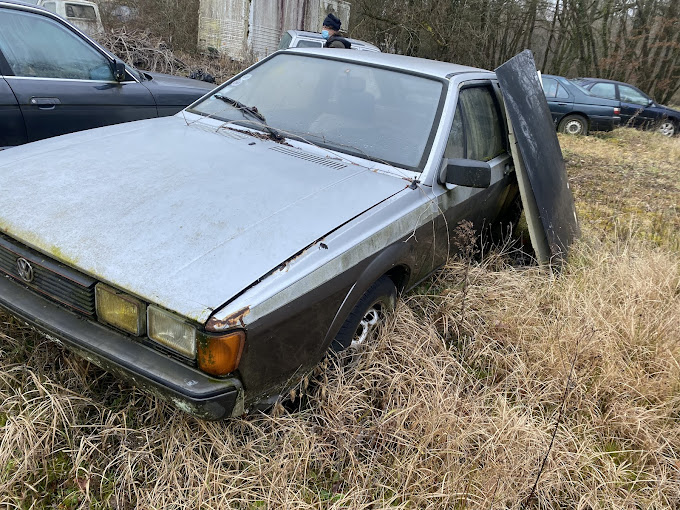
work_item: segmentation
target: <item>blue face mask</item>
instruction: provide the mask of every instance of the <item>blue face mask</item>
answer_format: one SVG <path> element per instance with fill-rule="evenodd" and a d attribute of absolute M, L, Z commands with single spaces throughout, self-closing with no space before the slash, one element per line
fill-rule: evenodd
<path fill-rule="evenodd" d="M 321 33 L 323 39 L 327 39 L 329 38 L 329 34 L 328 30 L 323 29 Z"/>

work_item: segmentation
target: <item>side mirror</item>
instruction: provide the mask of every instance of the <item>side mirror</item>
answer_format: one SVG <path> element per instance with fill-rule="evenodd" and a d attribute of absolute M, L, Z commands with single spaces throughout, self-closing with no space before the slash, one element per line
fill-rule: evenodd
<path fill-rule="evenodd" d="M 440 177 L 442 183 L 475 188 L 489 188 L 491 181 L 491 166 L 486 162 L 468 159 L 447 159 L 447 162 Z"/>
<path fill-rule="evenodd" d="M 648 99 L 648 106 L 654 106 L 654 101 L 652 99 Z"/>
<path fill-rule="evenodd" d="M 111 65 L 112 70 L 114 78 L 117 82 L 121 82 L 125 80 L 126 76 L 126 68 L 124 63 L 118 60 L 114 60 Z"/>

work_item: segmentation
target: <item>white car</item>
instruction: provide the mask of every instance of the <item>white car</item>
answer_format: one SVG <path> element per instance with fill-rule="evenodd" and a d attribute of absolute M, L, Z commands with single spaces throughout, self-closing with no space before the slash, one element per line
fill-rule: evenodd
<path fill-rule="evenodd" d="M 320 33 L 298 30 L 287 30 L 282 37 L 278 49 L 281 50 L 292 48 L 319 48 L 323 47 L 326 41 Z M 363 51 L 380 52 L 379 48 L 367 42 L 355 39 L 346 38 L 351 44 L 351 49 Z"/>
<path fill-rule="evenodd" d="M 104 32 L 104 29 L 98 7 L 96 3 L 84 0 L 39 0 L 37 5 L 41 6 L 50 11 L 57 14 L 88 34 L 93 35 Z"/>

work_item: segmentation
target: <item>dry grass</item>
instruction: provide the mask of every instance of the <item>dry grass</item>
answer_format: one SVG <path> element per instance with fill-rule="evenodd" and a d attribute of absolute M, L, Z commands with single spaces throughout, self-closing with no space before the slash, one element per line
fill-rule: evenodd
<path fill-rule="evenodd" d="M 196 52 L 186 52 L 174 50 L 163 38 L 154 36 L 150 30 L 129 29 L 125 27 L 120 27 L 98 35 L 98 42 L 131 66 L 141 70 L 177 75 L 187 77 L 193 72 L 199 70 L 212 75 L 218 84 L 222 83 L 255 62 L 253 58 L 243 62 L 232 60 L 228 57 L 203 55 Z"/>
<path fill-rule="evenodd" d="M 631 130 L 598 139 L 562 139 L 586 233 L 560 278 L 535 269 L 511 267 L 503 254 L 490 254 L 481 262 L 452 261 L 440 274 L 404 298 L 376 341 L 368 344 L 358 356 L 321 367 L 304 392 L 302 409 L 215 423 L 198 421 L 118 381 L 4 316 L 0 336 L 0 498 L 7 508 L 441 508 L 660 509 L 680 506 L 680 271 L 676 230 L 664 238 L 647 215 L 677 204 L 677 142 Z M 657 173 L 649 189 L 659 200 L 649 202 L 650 211 L 618 210 L 645 200 L 648 175 Z M 554 431 L 555 438 L 533 498 L 528 498 Z M 636 224 L 623 234 L 619 225 Z M 562 403 L 565 411 L 556 429 Z"/>
<path fill-rule="evenodd" d="M 560 137 L 561 142 L 581 220 L 585 227 L 595 229 L 591 233 L 600 238 L 615 234 L 619 237 L 631 237 L 650 240 L 656 244 L 680 251 L 680 137 L 669 139 L 652 132 L 642 132 L 632 129 L 622 128 L 610 133 L 599 134 L 595 137 Z"/>

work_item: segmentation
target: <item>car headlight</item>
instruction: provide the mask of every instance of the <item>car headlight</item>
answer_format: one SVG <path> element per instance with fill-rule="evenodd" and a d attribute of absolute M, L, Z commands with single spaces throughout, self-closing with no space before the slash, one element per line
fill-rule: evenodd
<path fill-rule="evenodd" d="M 148 327 L 148 337 L 153 340 L 182 354 L 192 359 L 196 357 L 196 329 L 190 324 L 186 322 L 177 316 L 154 306 L 147 307 Z"/>
<path fill-rule="evenodd" d="M 141 336 L 144 334 L 146 325 L 146 315 L 145 304 L 141 301 L 133 297 L 100 283 L 95 286 L 95 300 L 96 312 L 99 320 L 136 336 Z"/>
<path fill-rule="evenodd" d="M 198 330 L 180 317 L 150 304 L 147 309 L 148 334 L 149 338 L 190 358 L 197 358 L 198 368 L 211 375 L 218 376 L 224 376 L 234 371 L 238 367 L 245 343 L 245 332 L 240 330 L 223 333 L 208 333 Z"/>

